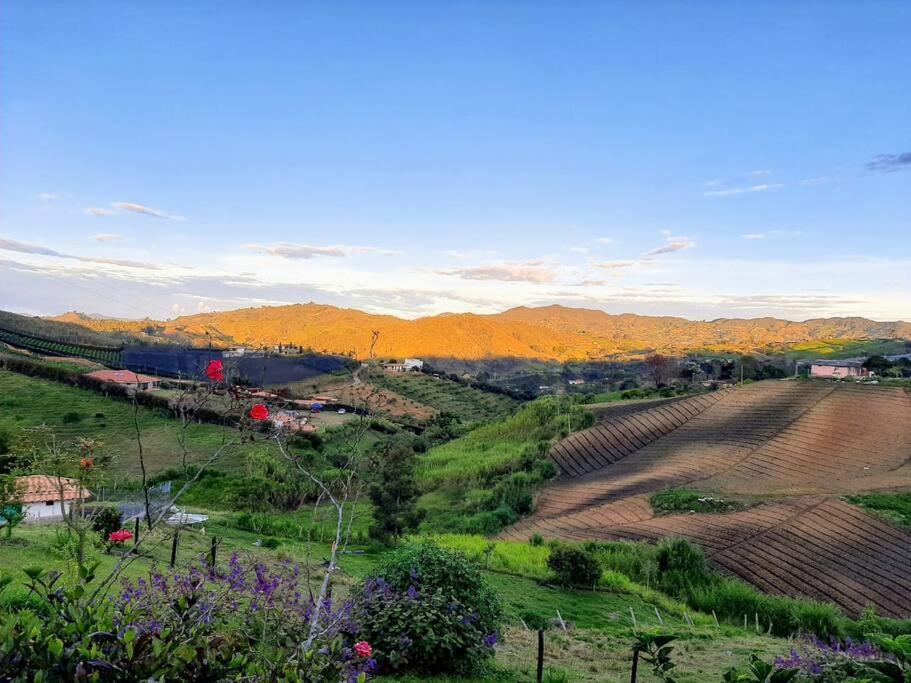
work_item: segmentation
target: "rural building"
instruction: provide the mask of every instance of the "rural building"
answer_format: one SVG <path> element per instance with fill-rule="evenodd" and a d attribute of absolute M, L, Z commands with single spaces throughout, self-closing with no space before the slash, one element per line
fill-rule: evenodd
<path fill-rule="evenodd" d="M 279 430 L 295 433 L 311 433 L 315 431 L 315 426 L 308 424 L 308 416 L 298 412 L 281 410 L 272 416 L 272 424 Z"/>
<path fill-rule="evenodd" d="M 22 509 L 26 522 L 51 521 L 59 521 L 69 512 L 72 501 L 82 498 L 83 500 L 88 498 L 92 495 L 87 489 L 81 488 L 76 480 L 68 478 L 39 475 L 17 477 L 17 488 L 21 495 Z"/>
<path fill-rule="evenodd" d="M 577 379 L 570 379 L 568 382 L 569 385 L 581 385 L 585 384 L 585 380 L 580 378 L 575 378 Z"/>
<path fill-rule="evenodd" d="M 810 376 L 824 378 L 839 378 L 868 377 L 871 373 L 863 365 L 862 361 L 837 360 L 829 361 L 820 361 L 812 361 L 810 368 Z"/>
<path fill-rule="evenodd" d="M 102 381 L 119 384 L 133 389 L 146 390 L 154 390 L 160 386 L 160 380 L 159 378 L 126 370 L 104 370 L 88 373 L 86 376 Z"/>
<path fill-rule="evenodd" d="M 400 363 L 397 362 L 381 363 L 382 369 L 392 372 L 401 372 L 418 371 L 422 370 L 424 364 L 422 360 L 410 358 Z"/>

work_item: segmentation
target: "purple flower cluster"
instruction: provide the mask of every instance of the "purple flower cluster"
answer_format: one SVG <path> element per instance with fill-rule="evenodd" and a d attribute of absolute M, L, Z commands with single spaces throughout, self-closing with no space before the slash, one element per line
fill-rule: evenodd
<path fill-rule="evenodd" d="M 244 565 L 234 553 L 225 571 L 214 570 L 205 565 L 192 566 L 185 570 L 165 573 L 153 569 L 148 579 L 124 580 L 120 593 L 113 598 L 115 624 L 121 632 L 132 629 L 139 635 L 149 634 L 160 637 L 202 638 L 218 633 L 249 643 L 250 647 L 296 647 L 308 637 L 315 615 L 315 599 L 299 567 L 288 562 L 272 568 L 263 564 Z M 371 673 L 377 664 L 371 659 L 358 658 L 345 643 L 351 643 L 359 630 L 350 602 L 335 604 L 326 599 L 319 612 L 320 644 L 327 643 L 324 654 L 339 660 L 345 679 L 355 680 L 361 672 Z"/>
<path fill-rule="evenodd" d="M 811 676 L 816 677 L 820 676 L 826 672 L 827 668 L 844 661 L 859 662 L 870 661 L 882 658 L 882 654 L 875 645 L 866 641 L 859 642 L 848 638 L 843 641 L 833 638 L 825 640 L 816 636 L 806 637 L 800 649 L 792 648 L 788 656 L 784 657 L 778 657 L 775 661 L 776 668 L 783 669 L 798 669 Z"/>

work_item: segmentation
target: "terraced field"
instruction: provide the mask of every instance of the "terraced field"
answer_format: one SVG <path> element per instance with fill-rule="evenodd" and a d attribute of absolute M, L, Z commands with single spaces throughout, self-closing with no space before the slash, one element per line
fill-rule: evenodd
<path fill-rule="evenodd" d="M 510 538 L 526 538 L 533 534 L 570 539 L 657 539 L 681 535 L 700 545 L 718 566 L 769 592 L 831 600 L 853 615 L 872 603 L 882 615 L 911 616 L 911 535 L 834 497 L 860 491 L 911 488 L 911 396 L 900 389 L 815 382 L 770 381 L 616 414 L 605 413 L 597 425 L 557 443 L 550 453 L 563 474 L 540 496 L 535 514 L 504 532 Z M 655 517 L 648 502 L 651 492 L 684 486 L 718 494 L 748 497 L 760 503 L 745 511 L 722 514 L 681 514 Z"/>

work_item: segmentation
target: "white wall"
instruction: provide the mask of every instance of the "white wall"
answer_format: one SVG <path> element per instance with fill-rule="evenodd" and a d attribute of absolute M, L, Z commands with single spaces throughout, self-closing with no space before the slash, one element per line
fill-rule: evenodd
<path fill-rule="evenodd" d="M 25 522 L 52 521 L 62 519 L 60 501 L 54 501 L 53 505 L 47 505 L 45 501 L 35 503 L 23 504 L 23 512 L 25 515 Z M 70 502 L 64 502 L 65 512 L 69 513 Z"/>

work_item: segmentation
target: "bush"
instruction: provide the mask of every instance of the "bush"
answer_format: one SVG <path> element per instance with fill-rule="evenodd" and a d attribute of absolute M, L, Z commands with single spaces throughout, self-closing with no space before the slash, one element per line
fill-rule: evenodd
<path fill-rule="evenodd" d="M 548 567 L 554 572 L 556 582 L 561 585 L 593 588 L 601 577 L 602 570 L 597 558 L 587 549 L 577 546 L 559 546 L 553 550 L 547 561 Z"/>
<path fill-rule="evenodd" d="M 82 416 L 77 412 L 73 411 L 70 411 L 63 414 L 61 418 L 61 424 L 71 424 L 80 422 L 82 420 Z"/>
<path fill-rule="evenodd" d="M 277 538 L 273 537 L 269 537 L 262 541 L 261 546 L 268 549 L 276 549 L 282 544 Z"/>
<path fill-rule="evenodd" d="M 675 597 L 685 598 L 692 586 L 701 585 L 709 580 L 709 573 L 703 552 L 684 539 L 676 538 L 670 538 L 663 541 L 658 547 L 656 558 L 657 562 L 658 578 L 662 590 Z"/>
<path fill-rule="evenodd" d="M 368 578 L 356 597 L 356 615 L 361 627 L 361 636 L 376 648 L 380 665 L 391 671 L 413 671 L 424 674 L 451 673 L 462 675 L 475 674 L 483 670 L 492 655 L 502 619 L 502 610 L 498 596 L 486 582 L 477 567 L 460 553 L 442 548 L 431 541 L 402 547 L 393 553 L 374 575 Z"/>
<path fill-rule="evenodd" d="M 120 511 L 117 507 L 110 505 L 105 505 L 97 510 L 92 521 L 92 529 L 99 534 L 101 541 L 106 543 L 111 533 L 115 532 L 122 528 L 122 515 Z"/>

